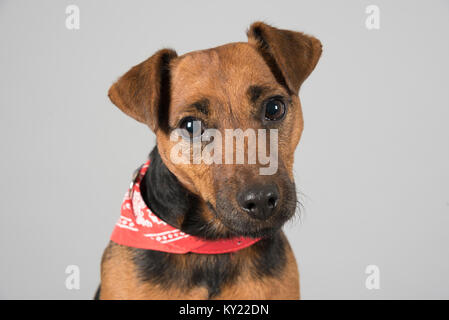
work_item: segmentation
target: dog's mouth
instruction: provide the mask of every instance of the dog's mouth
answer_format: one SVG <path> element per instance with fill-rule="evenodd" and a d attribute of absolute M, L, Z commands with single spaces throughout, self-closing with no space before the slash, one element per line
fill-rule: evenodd
<path fill-rule="evenodd" d="M 275 219 L 271 219 L 272 221 L 261 221 L 251 218 L 241 216 L 236 218 L 221 214 L 216 210 L 212 210 L 216 215 L 216 217 L 220 222 L 226 228 L 230 235 L 248 237 L 252 238 L 269 237 L 275 234 L 284 224 L 287 221 L 294 215 L 295 209 L 291 210 L 285 210 L 278 215 Z M 232 211 L 232 215 L 243 215 L 243 213 L 236 211 Z"/>

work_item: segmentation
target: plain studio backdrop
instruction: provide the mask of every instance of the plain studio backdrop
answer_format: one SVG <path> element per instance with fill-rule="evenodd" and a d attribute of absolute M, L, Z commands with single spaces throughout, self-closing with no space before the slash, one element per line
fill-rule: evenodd
<path fill-rule="evenodd" d="M 179 54 L 237 41 L 246 41 L 245 31 L 253 21 L 262 20 L 275 26 L 309 33 L 322 40 L 324 51 L 318 66 L 300 90 L 306 127 L 295 156 L 295 179 L 304 205 L 301 221 L 297 218 L 285 227 L 299 264 L 303 299 L 380 299 L 449 298 L 449 89 L 449 3 L 445 1 L 101 1 L 31 1 L 0 1 L 0 128 L 1 150 L 0 299 L 29 298 L 91 299 L 99 282 L 100 259 L 119 214 L 121 202 L 133 171 L 145 160 L 156 139 L 148 128 L 123 114 L 107 99 L 107 90 L 119 76 L 163 47 L 173 47 Z M 77 5 L 80 11 L 80 30 L 70 30 L 65 26 L 67 5 Z M 380 29 L 369 30 L 365 24 L 368 5 L 377 5 L 380 11 Z M 73 265 L 80 268 L 80 290 L 66 288 L 66 267 Z M 368 290 L 366 267 L 376 265 L 380 273 L 380 288 Z"/>

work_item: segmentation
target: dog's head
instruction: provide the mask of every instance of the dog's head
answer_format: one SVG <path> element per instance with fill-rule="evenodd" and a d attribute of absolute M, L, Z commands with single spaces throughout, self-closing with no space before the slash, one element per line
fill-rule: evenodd
<path fill-rule="evenodd" d="M 248 30 L 248 43 L 232 43 L 211 49 L 193 52 L 178 57 L 175 51 L 167 49 L 161 50 L 123 75 L 109 90 L 109 96 L 112 102 L 124 112 L 139 121 L 148 125 L 156 133 L 158 150 L 163 162 L 184 187 L 203 201 L 205 219 L 212 222 L 217 232 L 251 236 L 264 236 L 278 229 L 294 214 L 296 207 L 296 194 L 292 171 L 295 149 L 300 139 L 303 128 L 303 118 L 298 93 L 301 85 L 313 70 L 321 54 L 321 44 L 319 40 L 299 32 L 278 29 L 256 21 Z M 174 150 L 192 142 L 199 141 L 200 151 L 213 145 L 214 161 L 207 163 L 193 161 L 194 148 L 183 154 L 189 161 L 173 161 Z M 234 136 L 227 140 L 228 129 L 239 129 L 232 134 L 243 133 L 240 148 Z M 262 154 L 266 156 L 276 152 L 275 165 L 262 161 Z M 203 135 L 211 134 L 208 129 L 215 129 L 216 134 L 204 139 Z M 264 174 L 260 174 L 266 166 L 275 168 Z M 244 162 L 238 161 L 238 154 L 243 151 Z M 181 132 L 179 139 L 173 139 L 174 131 Z M 259 144 L 263 138 L 265 144 Z"/>

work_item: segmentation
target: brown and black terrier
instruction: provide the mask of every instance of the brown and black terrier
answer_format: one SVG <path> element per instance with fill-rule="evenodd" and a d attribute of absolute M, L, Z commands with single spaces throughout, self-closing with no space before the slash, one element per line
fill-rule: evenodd
<path fill-rule="evenodd" d="M 298 92 L 303 82 L 315 68 L 322 51 L 320 40 L 300 32 L 278 29 L 261 22 L 251 24 L 247 33 L 248 42 L 231 43 L 210 49 L 192 52 L 179 56 L 171 49 L 160 50 L 148 59 L 132 68 L 109 88 L 109 96 L 112 102 L 125 113 L 150 127 L 157 137 L 157 145 L 150 154 L 151 164 L 140 185 L 141 195 L 153 213 L 168 224 L 188 234 L 207 240 L 225 239 L 235 237 L 262 238 L 253 245 L 231 253 L 213 254 L 186 253 L 181 254 L 134 248 L 110 242 L 103 255 L 101 269 L 101 283 L 96 297 L 102 299 L 300 299 L 299 276 L 294 254 L 281 228 L 296 212 L 297 202 L 293 173 L 294 152 L 303 131 L 303 117 Z M 170 133 L 177 128 L 190 128 L 194 119 L 206 128 L 225 129 L 278 129 L 278 170 L 273 175 L 259 175 L 260 164 L 175 164 L 170 159 L 170 152 L 175 143 L 170 138 Z"/>

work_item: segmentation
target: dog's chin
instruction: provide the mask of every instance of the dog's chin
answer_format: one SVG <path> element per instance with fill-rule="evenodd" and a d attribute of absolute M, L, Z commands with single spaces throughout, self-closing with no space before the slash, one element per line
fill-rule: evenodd
<path fill-rule="evenodd" d="M 237 236 L 252 238 L 271 237 L 277 233 L 281 229 L 282 225 L 276 226 L 264 226 L 263 224 L 255 222 L 245 225 L 248 227 L 244 228 L 235 224 L 231 224 L 221 221 L 225 227 L 229 230 L 230 234 Z"/>
<path fill-rule="evenodd" d="M 246 213 L 234 208 L 214 208 L 214 213 L 217 219 L 228 232 L 228 236 L 239 236 L 253 238 L 270 237 L 276 234 L 282 227 L 295 213 L 295 207 L 291 208 L 285 208 L 275 213 L 269 218 L 263 221 L 249 217 Z"/>

